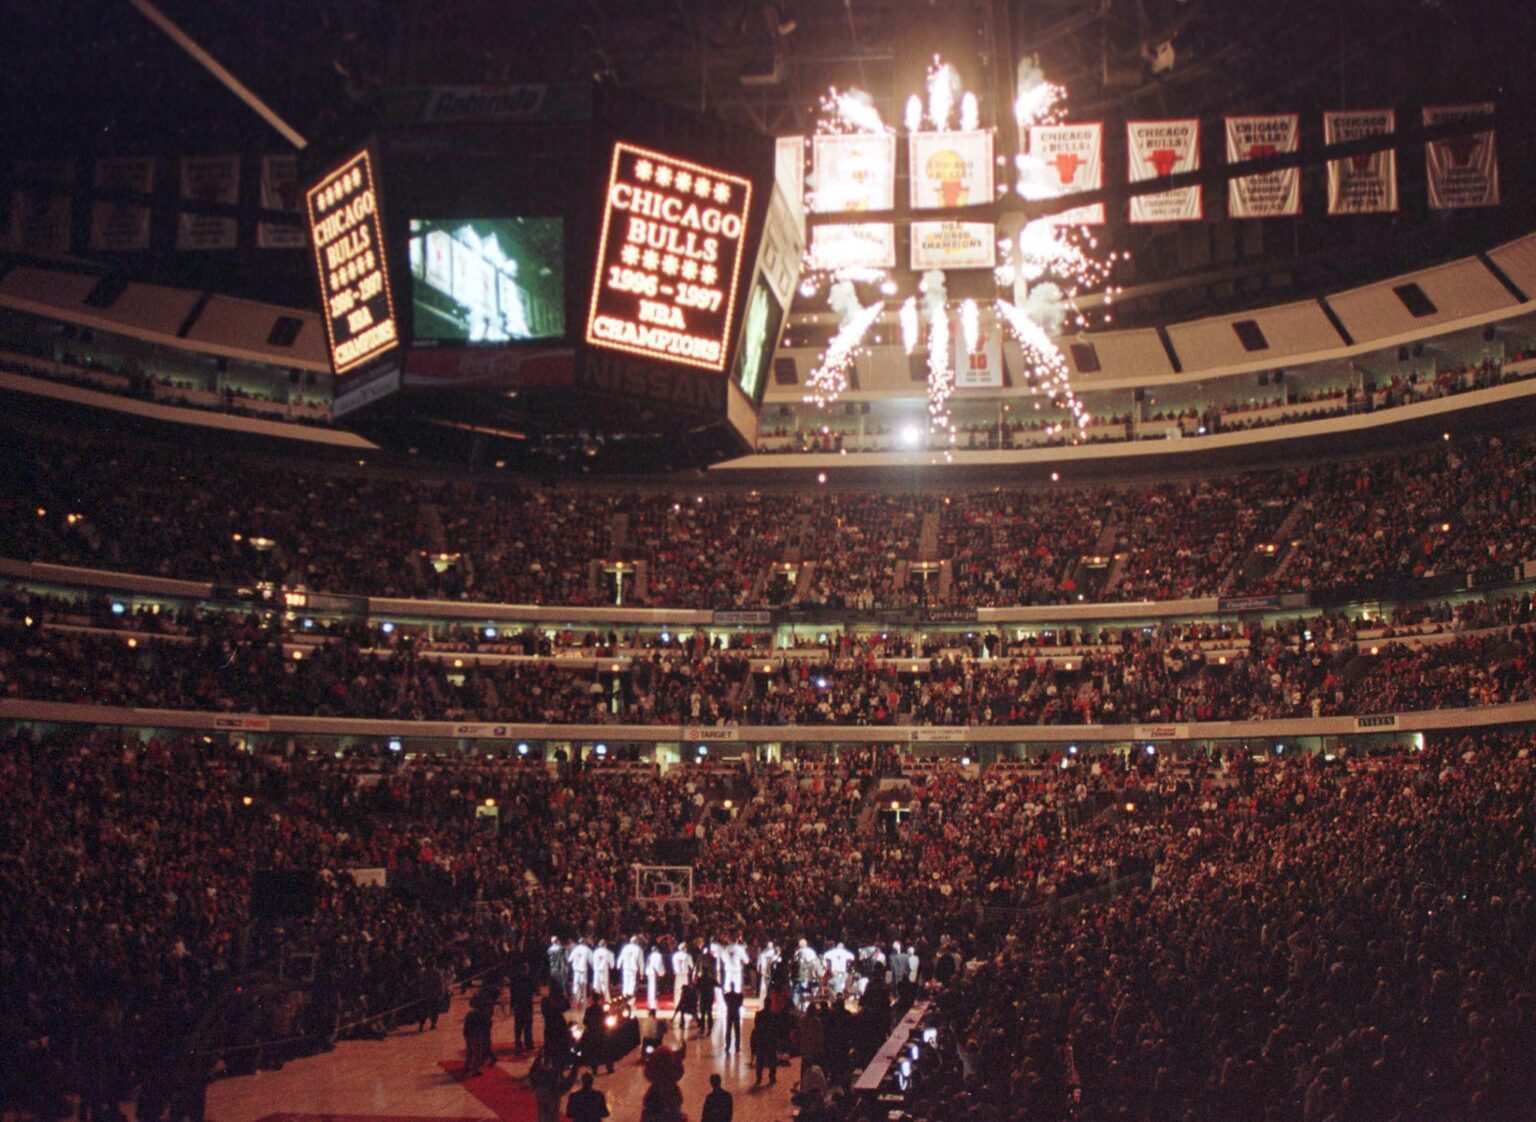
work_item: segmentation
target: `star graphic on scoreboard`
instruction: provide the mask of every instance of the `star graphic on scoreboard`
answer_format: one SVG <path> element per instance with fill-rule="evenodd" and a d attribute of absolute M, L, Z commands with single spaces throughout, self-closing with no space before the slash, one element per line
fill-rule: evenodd
<path fill-rule="evenodd" d="M 658 186 L 665 188 L 670 186 L 673 178 L 673 172 L 669 165 L 659 165 L 655 171 L 655 181 Z"/>
<path fill-rule="evenodd" d="M 714 184 L 714 201 L 723 205 L 729 203 L 731 191 L 728 185 L 722 182 Z"/>
<path fill-rule="evenodd" d="M 692 175 L 685 170 L 679 170 L 676 174 L 673 181 L 675 189 L 680 192 L 688 192 L 691 188 L 693 180 Z"/>
<path fill-rule="evenodd" d="M 661 260 L 660 267 L 662 272 L 669 276 L 674 276 L 678 273 L 679 263 L 677 257 L 668 253 Z"/>
<path fill-rule="evenodd" d="M 698 272 L 698 265 L 693 259 L 685 259 L 681 265 L 681 274 L 684 279 L 690 281 L 696 279 Z"/>
<path fill-rule="evenodd" d="M 659 261 L 659 255 L 654 249 L 648 249 L 644 251 L 642 258 L 642 267 L 648 271 L 653 271 L 657 268 Z"/>
<path fill-rule="evenodd" d="M 715 284 L 718 278 L 718 274 L 716 268 L 712 265 L 705 264 L 701 267 L 699 280 L 706 286 L 711 286 Z"/>
<path fill-rule="evenodd" d="M 653 167 L 650 161 L 642 159 L 635 164 L 635 175 L 638 180 L 642 182 L 648 182 L 652 179 L 653 171 Z"/>
<path fill-rule="evenodd" d="M 640 260 L 640 251 L 638 247 L 632 244 L 626 244 L 621 251 L 621 260 L 623 264 L 631 267 L 637 265 Z"/>
<path fill-rule="evenodd" d="M 710 180 L 704 176 L 698 176 L 694 182 L 694 190 L 696 195 L 701 199 L 705 199 L 709 198 L 713 186 Z"/>

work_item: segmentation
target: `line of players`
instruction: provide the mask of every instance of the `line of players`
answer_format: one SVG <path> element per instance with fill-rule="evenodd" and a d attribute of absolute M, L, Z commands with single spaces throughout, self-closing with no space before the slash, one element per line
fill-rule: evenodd
<path fill-rule="evenodd" d="M 613 995 L 613 978 L 618 974 L 620 995 L 637 1004 L 642 980 L 645 988 L 645 1008 L 655 1010 L 667 977 L 671 977 L 673 1007 L 681 1007 L 684 988 L 708 976 L 722 995 L 745 992 L 748 968 L 755 964 L 757 996 L 765 1002 L 770 986 L 782 984 L 791 989 L 796 1007 L 803 1010 L 812 1000 L 823 997 L 838 1001 L 862 994 L 868 979 L 878 974 L 899 989 L 917 985 L 922 964 L 916 950 L 894 941 L 889 952 L 874 943 L 852 952 L 840 941 L 819 952 L 802 937 L 787 961 L 775 941 L 767 940 L 754 954 L 740 938 L 686 941 L 665 938 L 647 942 L 637 934 L 614 951 L 605 939 L 577 939 L 567 943 L 553 936 L 547 951 L 551 982 L 560 986 L 576 1009 L 584 1008 L 594 994 L 607 1002 Z"/>

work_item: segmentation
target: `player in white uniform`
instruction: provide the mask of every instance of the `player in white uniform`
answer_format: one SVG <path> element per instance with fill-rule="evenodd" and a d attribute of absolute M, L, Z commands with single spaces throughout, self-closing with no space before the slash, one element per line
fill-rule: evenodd
<path fill-rule="evenodd" d="M 586 940 L 582 939 L 572 943 L 567 955 L 567 960 L 570 966 L 570 989 L 572 1004 L 578 1010 L 584 1008 L 588 1001 L 590 973 L 592 962 L 592 951 Z"/>
<path fill-rule="evenodd" d="M 615 964 L 615 957 L 605 940 L 600 940 L 597 948 L 592 952 L 593 989 L 605 1002 L 611 998 L 610 974 Z"/>
<path fill-rule="evenodd" d="M 744 945 L 738 940 L 733 940 L 722 948 L 721 954 L 722 970 L 722 991 L 741 993 L 744 987 L 744 970 L 750 959 L 749 953 Z"/>
<path fill-rule="evenodd" d="M 758 954 L 757 965 L 759 972 L 759 997 L 761 1002 L 766 1002 L 767 994 L 772 977 L 773 970 L 781 958 L 780 953 L 771 939 Z"/>
<path fill-rule="evenodd" d="M 617 965 L 621 973 L 621 991 L 624 997 L 633 1000 L 637 991 L 639 977 L 644 965 L 644 956 L 636 936 L 623 945 L 617 957 Z"/>
<path fill-rule="evenodd" d="M 682 989 L 692 978 L 694 967 L 693 959 L 685 942 L 680 941 L 671 956 L 671 964 L 674 980 L 674 1010 L 681 1005 Z"/>
<path fill-rule="evenodd" d="M 835 997 L 842 997 L 847 989 L 849 967 L 855 957 L 841 941 L 824 956 L 830 972 L 830 990 Z"/>
<path fill-rule="evenodd" d="M 666 968 L 665 959 L 659 945 L 653 943 L 646 960 L 645 969 L 647 1007 L 653 1014 L 657 1007 L 657 991 Z"/>
<path fill-rule="evenodd" d="M 808 945 L 806 939 L 801 939 L 794 958 L 795 974 L 795 989 L 797 1004 L 802 1010 L 819 988 L 823 969 L 820 957 L 815 950 Z"/>

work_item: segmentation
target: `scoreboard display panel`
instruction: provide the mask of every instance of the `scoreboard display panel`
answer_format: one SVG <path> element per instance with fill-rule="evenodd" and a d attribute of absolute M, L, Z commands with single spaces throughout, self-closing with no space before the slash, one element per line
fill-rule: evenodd
<path fill-rule="evenodd" d="M 392 296 L 377 179 L 371 150 L 364 148 L 331 170 L 309 189 L 306 196 L 307 216 L 314 253 L 331 365 L 337 376 L 353 371 L 388 353 L 401 342 Z"/>
<path fill-rule="evenodd" d="M 585 336 L 588 345 L 713 372 L 724 372 L 731 354 L 733 320 L 754 187 L 748 178 L 617 140 L 612 149 Z"/>

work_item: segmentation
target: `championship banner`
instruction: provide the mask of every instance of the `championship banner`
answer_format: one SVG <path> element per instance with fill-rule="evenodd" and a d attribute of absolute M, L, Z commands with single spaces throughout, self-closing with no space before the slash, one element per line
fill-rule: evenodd
<path fill-rule="evenodd" d="M 813 140 L 814 189 L 811 209 L 818 212 L 889 210 L 894 208 L 895 136 L 888 133 L 817 134 Z"/>
<path fill-rule="evenodd" d="M 8 244 L 11 249 L 43 254 L 64 254 L 69 252 L 71 243 L 72 211 L 70 191 L 74 182 L 74 166 L 70 160 L 29 160 L 16 163 L 17 181 L 60 188 L 60 193 L 20 186 L 12 193 Z"/>
<path fill-rule="evenodd" d="M 909 136 L 909 166 L 910 204 L 914 210 L 958 207 L 989 202 L 993 200 L 993 135 L 989 130 L 964 132 L 914 133 Z"/>
<path fill-rule="evenodd" d="M 1002 338 L 994 317 L 985 313 L 980 316 L 980 331 L 976 350 L 971 351 L 967 346 L 963 331 L 953 331 L 953 369 L 956 389 L 1000 389 L 1004 386 Z"/>
<path fill-rule="evenodd" d="M 992 223 L 913 222 L 910 231 L 911 240 L 910 259 L 912 269 L 919 272 L 935 269 L 993 268 L 996 264 L 996 229 Z"/>
<path fill-rule="evenodd" d="M 776 137 L 775 146 L 775 183 L 782 191 L 803 232 L 804 221 L 805 191 L 804 136 Z"/>
<path fill-rule="evenodd" d="M 100 200 L 92 203 L 91 250 L 112 252 L 143 250 L 150 248 L 150 206 L 146 203 L 123 200 Z M 155 157 L 98 158 L 94 172 L 94 186 L 99 190 L 118 190 L 148 196 L 154 189 Z"/>
<path fill-rule="evenodd" d="M 1494 130 L 1447 137 L 1426 143 L 1426 164 L 1429 205 L 1436 210 L 1500 205 L 1500 189 Z M 1472 105 L 1423 108 L 1423 124 L 1427 126 L 1493 115 L 1495 107 L 1492 102 Z"/>
<path fill-rule="evenodd" d="M 1332 215 L 1394 212 L 1399 208 L 1395 149 L 1388 148 L 1328 163 L 1328 213 Z M 1325 144 L 1330 145 L 1395 132 L 1395 111 L 1391 109 L 1325 112 L 1324 117 Z"/>
<path fill-rule="evenodd" d="M 289 212 L 299 216 L 301 193 L 297 155 L 287 154 L 270 154 L 262 156 L 260 167 L 260 205 L 262 209 Z M 261 249 L 300 249 L 307 244 L 302 222 L 290 226 L 262 222 L 257 225 L 256 244 Z"/>
<path fill-rule="evenodd" d="M 180 196 L 182 200 L 195 200 L 203 203 L 233 206 L 238 205 L 240 160 L 238 155 L 205 157 L 182 157 L 180 161 Z M 183 212 L 179 215 L 176 243 L 177 250 L 223 250 L 236 248 L 238 241 L 238 224 L 236 218 Z"/>
<path fill-rule="evenodd" d="M 1177 119 L 1161 121 L 1127 121 L 1129 180 L 1133 183 L 1199 170 L 1199 119 Z M 1130 205 L 1130 220 L 1133 224 L 1178 221 L 1197 221 L 1203 217 L 1202 188 L 1197 185 L 1154 194 L 1133 196 Z"/>
<path fill-rule="evenodd" d="M 1289 168 L 1229 180 L 1228 211 L 1231 218 L 1261 218 L 1295 216 L 1301 212 L 1300 168 Z M 1299 143 L 1299 117 L 1293 113 L 1261 116 L 1230 116 L 1225 119 L 1227 160 L 1230 164 L 1298 151 Z"/>
<path fill-rule="evenodd" d="M 1065 125 L 1036 125 L 1029 129 L 1029 154 L 1046 165 L 1056 195 L 1099 190 L 1103 188 L 1103 123 Z M 1101 202 L 1054 215 L 1048 220 L 1057 225 L 1103 225 L 1106 221 L 1106 208 Z"/>
<path fill-rule="evenodd" d="M 892 224 L 866 223 L 862 224 L 819 226 L 812 228 L 810 260 L 811 268 L 833 270 L 851 268 L 894 268 L 896 264 L 895 230 Z"/>
<path fill-rule="evenodd" d="M 817 134 L 813 139 L 813 186 L 809 202 L 811 210 L 821 212 L 887 210 L 894 209 L 895 137 L 891 133 Z M 846 268 L 893 268 L 896 264 L 894 225 L 886 224 L 817 226 L 812 234 L 811 254 L 814 267 L 831 269 Z"/>

